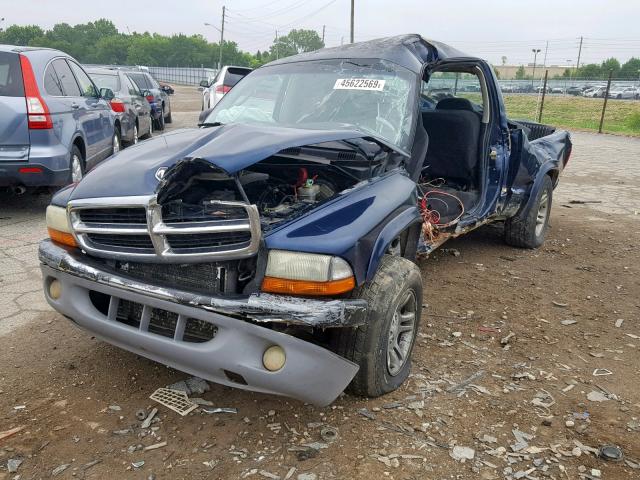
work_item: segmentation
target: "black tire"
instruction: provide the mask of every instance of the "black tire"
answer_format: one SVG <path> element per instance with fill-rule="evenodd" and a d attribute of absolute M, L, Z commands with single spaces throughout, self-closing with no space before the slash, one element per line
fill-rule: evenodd
<path fill-rule="evenodd" d="M 161 131 L 163 131 L 165 127 L 164 115 L 162 115 L 156 120 L 155 121 L 155 126 L 156 130 Z"/>
<path fill-rule="evenodd" d="M 365 323 L 358 327 L 350 329 L 339 329 L 333 334 L 333 348 L 336 353 L 358 364 L 360 368 L 347 390 L 353 394 L 371 397 L 376 397 L 395 390 L 401 386 L 408 377 L 411 367 L 411 355 L 419 327 L 422 301 L 422 279 L 419 268 L 407 259 L 397 256 L 385 255 L 381 261 L 374 279 L 353 292 L 353 297 L 367 300 L 369 310 Z M 391 336 L 392 323 L 403 317 L 396 317 L 396 313 L 406 316 L 411 311 L 400 308 L 407 297 L 414 313 L 413 326 L 410 336 L 402 337 L 402 349 L 407 349 L 402 365 L 395 364 L 396 370 L 392 374 L 389 357 L 389 344 L 401 336 Z M 395 358 L 400 358 L 393 348 Z"/>
<path fill-rule="evenodd" d="M 78 146 L 74 144 L 71 148 L 70 152 L 69 167 L 69 177 L 68 182 L 73 183 L 81 180 L 84 175 L 85 171 L 85 161 L 81 151 Z M 74 175 L 74 163 L 78 160 L 79 170 Z"/>
<path fill-rule="evenodd" d="M 507 244 L 517 247 L 534 249 L 540 247 L 544 242 L 546 233 L 548 229 L 550 213 L 552 204 L 553 186 L 551 178 L 545 174 L 542 185 L 538 192 L 535 200 L 530 209 L 505 221 L 505 240 Z"/>
<path fill-rule="evenodd" d="M 172 122 L 172 112 L 170 111 L 168 115 L 165 116 L 165 121 L 167 124 L 171 124 Z"/>

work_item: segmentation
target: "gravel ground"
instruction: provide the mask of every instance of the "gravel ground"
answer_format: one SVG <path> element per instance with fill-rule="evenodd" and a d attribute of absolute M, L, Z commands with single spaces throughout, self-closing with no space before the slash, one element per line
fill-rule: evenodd
<path fill-rule="evenodd" d="M 289 400 L 214 385 L 201 396 L 216 406 L 238 408 L 238 414 L 206 414 L 194 411 L 184 418 L 147 399 L 155 389 L 186 378 L 184 374 L 98 341 L 51 310 L 42 297 L 36 252 L 38 241 L 46 235 L 43 213 L 49 197 L 0 195 L 0 430 L 23 429 L 0 442 L 0 479 L 73 478 L 181 479 L 238 478 L 348 479 L 355 478 L 428 479 L 579 478 L 640 479 L 640 429 L 639 308 L 640 180 L 637 167 L 640 139 L 575 133 L 574 154 L 556 192 L 548 241 L 536 252 L 509 248 L 502 242 L 500 226 L 488 226 L 447 244 L 445 249 L 420 262 L 426 286 L 422 323 L 411 378 L 399 391 L 374 400 L 342 395 L 331 407 L 319 408 Z M 194 87 L 180 87 L 172 99 L 174 122 L 169 129 L 195 125 L 201 104 Z M 597 458 L 592 449 L 609 444 L 621 446 L 626 460 L 615 463 Z M 141 429 L 136 410 L 160 407 L 151 428 Z M 326 425 L 337 429 L 337 438 L 330 442 L 321 432 Z M 7 472 L 8 460 L 22 461 L 15 474 Z"/>

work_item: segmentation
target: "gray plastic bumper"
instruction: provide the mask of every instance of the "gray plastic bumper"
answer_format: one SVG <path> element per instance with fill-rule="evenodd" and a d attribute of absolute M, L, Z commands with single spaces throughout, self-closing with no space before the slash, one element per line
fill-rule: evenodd
<path fill-rule="evenodd" d="M 139 292 L 129 287 L 125 288 L 108 273 L 103 272 L 102 278 L 112 280 L 111 284 L 76 275 L 56 267 L 66 263 L 51 264 L 52 257 L 43 257 L 41 248 L 42 270 L 47 300 L 52 307 L 98 337 L 117 346 L 178 369 L 218 383 L 248 390 L 288 396 L 320 406 L 328 405 L 343 391 L 358 370 L 358 366 L 328 350 L 313 344 L 259 325 L 202 308 Z M 158 309 L 178 315 L 178 325 L 187 318 L 200 320 L 214 324 L 218 330 L 212 339 L 203 343 L 191 343 L 182 339 L 180 328 L 177 328 L 173 339 L 148 331 L 148 323 L 141 322 L 139 329 L 115 320 L 116 304 L 122 300 L 139 303 L 147 311 Z M 263 352 L 273 344 L 282 347 L 286 354 L 286 361 L 282 369 L 276 372 L 265 370 L 262 361 Z M 115 306 L 106 315 L 97 309 L 89 295 L 91 290 L 110 296 L 110 304 Z M 62 288 L 58 299 L 50 298 L 48 287 L 53 279 L 58 279 Z M 71 254 L 65 249 L 47 242 L 46 248 L 50 255 L 55 248 L 58 261 Z M 247 384 L 236 383 L 239 375 Z M 282 298 L 280 307 L 286 306 L 286 297 Z"/>

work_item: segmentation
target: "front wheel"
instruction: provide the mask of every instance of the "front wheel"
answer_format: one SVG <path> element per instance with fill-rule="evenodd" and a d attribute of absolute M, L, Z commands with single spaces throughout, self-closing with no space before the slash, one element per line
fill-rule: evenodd
<path fill-rule="evenodd" d="M 369 283 L 355 290 L 352 296 L 367 300 L 368 308 L 367 317 L 364 324 L 352 329 L 339 329 L 334 333 L 333 346 L 336 353 L 358 364 L 360 368 L 348 388 L 351 393 L 371 397 L 376 397 L 395 390 L 401 386 L 408 377 L 411 367 L 411 357 L 420 322 L 422 299 L 422 279 L 419 268 L 407 259 L 397 256 L 385 255 L 382 259 L 374 279 Z"/>
<path fill-rule="evenodd" d="M 552 204 L 553 186 L 551 178 L 545 174 L 542 185 L 537 194 L 536 199 L 529 209 L 521 214 L 506 220 L 505 225 L 505 240 L 507 244 L 518 247 L 531 249 L 540 247 L 544 242 L 549 223 L 550 212 Z"/>
<path fill-rule="evenodd" d="M 154 122 L 156 122 L 155 126 L 156 130 L 160 131 L 164 130 L 165 126 L 164 116 L 162 113 L 157 120 Z"/>
<path fill-rule="evenodd" d="M 117 153 L 121 150 L 121 134 L 119 128 L 116 128 L 112 140 L 112 155 L 116 154 Z"/>
<path fill-rule="evenodd" d="M 73 145 L 71 149 L 70 156 L 70 178 L 69 176 L 70 183 L 77 183 L 83 178 L 84 174 L 84 160 L 81 152 L 77 145 Z"/>

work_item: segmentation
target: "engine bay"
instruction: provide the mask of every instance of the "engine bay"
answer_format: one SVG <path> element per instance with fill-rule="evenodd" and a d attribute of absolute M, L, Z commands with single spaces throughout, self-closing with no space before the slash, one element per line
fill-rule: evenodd
<path fill-rule="evenodd" d="M 205 160 L 197 159 L 182 160 L 166 173 L 158 191 L 158 203 L 162 205 L 163 217 L 166 222 L 176 222 L 238 219 L 245 215 L 242 207 L 224 204 L 224 202 L 241 202 L 256 205 L 259 211 L 262 230 L 268 231 L 287 221 L 291 220 L 334 198 L 342 192 L 381 173 L 388 165 L 389 152 L 379 145 L 366 145 L 372 152 L 342 146 L 332 148 L 313 146 L 289 148 L 231 176 Z"/>

